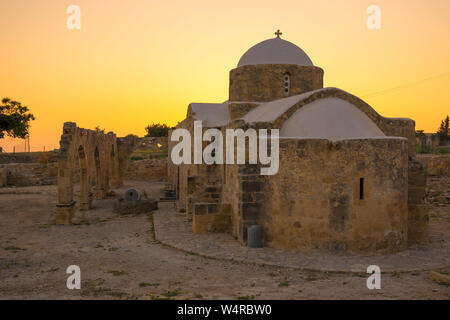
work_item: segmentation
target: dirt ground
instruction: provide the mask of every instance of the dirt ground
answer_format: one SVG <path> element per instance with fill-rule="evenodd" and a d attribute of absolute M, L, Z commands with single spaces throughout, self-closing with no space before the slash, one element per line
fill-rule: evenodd
<path fill-rule="evenodd" d="M 9 188 L 0 189 L 0 299 L 251 299 L 450 299 L 450 287 L 431 280 L 426 272 L 382 274 L 380 290 L 367 290 L 366 283 L 367 275 L 310 272 L 259 265 L 255 265 L 203 258 L 167 247 L 154 241 L 151 220 L 146 214 L 136 215 L 120 215 L 113 212 L 114 198 L 94 202 L 95 209 L 76 215 L 81 224 L 69 226 L 58 226 L 54 224 L 54 214 L 56 202 L 56 186 L 41 186 L 37 187 Z M 450 232 L 449 179 L 431 180 L 430 199 L 433 208 L 430 214 L 432 227 L 437 227 L 446 232 Z M 81 269 L 81 290 L 69 290 L 66 286 L 66 268 L 70 265 L 78 265 Z M 128 182 L 118 193 L 131 186 L 145 190 L 148 196 L 158 198 L 163 183 Z M 167 202 L 159 206 L 174 206 Z"/>

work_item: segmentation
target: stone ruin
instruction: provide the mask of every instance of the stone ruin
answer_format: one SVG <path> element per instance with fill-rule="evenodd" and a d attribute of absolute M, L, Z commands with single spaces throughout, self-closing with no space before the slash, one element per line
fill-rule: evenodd
<path fill-rule="evenodd" d="M 78 208 L 81 210 L 88 210 L 92 208 L 92 203 L 93 199 L 104 199 L 112 188 L 116 188 L 122 185 L 122 175 L 126 167 L 127 159 L 133 148 L 133 144 L 128 138 L 117 138 L 113 131 L 106 134 L 102 131 L 89 130 L 77 127 L 76 123 L 70 122 L 66 122 L 63 126 L 63 132 L 60 142 L 60 149 L 58 157 L 58 202 L 56 210 L 56 224 L 70 224 L 75 211 L 76 201 L 74 198 L 74 185 L 75 181 L 74 176 L 75 172 L 79 167 L 80 191 L 78 199 Z"/>

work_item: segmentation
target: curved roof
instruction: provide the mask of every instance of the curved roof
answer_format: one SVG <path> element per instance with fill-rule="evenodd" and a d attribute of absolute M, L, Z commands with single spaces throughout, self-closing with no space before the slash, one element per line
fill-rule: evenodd
<path fill-rule="evenodd" d="M 385 137 L 385 135 L 371 119 L 362 111 L 354 105 L 349 102 L 339 98 L 333 97 L 319 99 L 307 104 L 295 111 L 291 117 L 285 121 L 280 131 L 280 137 L 287 138 L 323 138 L 333 140 L 359 138 L 364 138 Z"/>
<path fill-rule="evenodd" d="M 301 48 L 290 42 L 277 37 L 278 38 L 269 39 L 261 42 L 252 47 L 246 52 L 244 54 L 239 61 L 238 66 L 239 67 L 247 65 L 268 64 L 293 64 L 303 66 L 313 66 L 312 62 L 305 52 Z"/>
<path fill-rule="evenodd" d="M 242 118 L 245 122 L 249 123 L 260 122 L 273 122 L 284 113 L 291 107 L 301 101 L 307 98 L 313 94 L 320 91 L 324 91 L 329 88 L 324 88 L 316 90 L 307 92 L 302 94 L 276 100 L 264 103 L 253 109 L 243 116 Z"/>
<path fill-rule="evenodd" d="M 193 116 L 194 120 L 203 120 L 202 125 L 205 127 L 219 127 L 228 124 L 230 121 L 230 116 L 228 108 L 228 101 L 222 103 L 191 103 L 190 106 Z"/>

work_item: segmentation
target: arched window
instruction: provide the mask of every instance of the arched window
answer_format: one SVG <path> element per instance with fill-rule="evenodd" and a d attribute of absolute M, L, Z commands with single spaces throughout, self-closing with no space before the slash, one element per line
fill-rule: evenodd
<path fill-rule="evenodd" d="M 284 76 L 283 81 L 284 79 L 284 86 L 283 84 L 285 96 L 289 96 L 290 92 L 290 74 L 288 73 L 287 72 Z"/>

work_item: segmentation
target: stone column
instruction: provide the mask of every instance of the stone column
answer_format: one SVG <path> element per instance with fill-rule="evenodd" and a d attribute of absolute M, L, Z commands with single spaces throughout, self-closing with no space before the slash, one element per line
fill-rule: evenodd
<path fill-rule="evenodd" d="M 239 213 L 238 238 L 242 243 L 246 244 L 247 238 L 247 229 L 250 225 L 259 224 L 259 218 L 263 209 L 262 203 L 263 197 L 264 176 L 260 176 L 260 170 L 259 165 L 253 165 L 247 164 L 238 166 L 238 176 L 240 189 L 239 192 L 239 203 L 238 207 Z"/>
<path fill-rule="evenodd" d="M 429 225 L 428 206 L 424 201 L 426 193 L 427 168 L 425 164 L 418 161 L 413 157 L 409 159 L 408 178 L 408 245 L 417 244 L 428 244 L 429 240 Z"/>
<path fill-rule="evenodd" d="M 58 202 L 56 210 L 56 218 L 55 220 L 56 224 L 70 224 L 75 210 L 75 202 L 73 199 L 73 169 L 70 162 L 66 159 L 59 159 L 58 178 Z"/>

